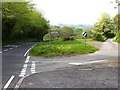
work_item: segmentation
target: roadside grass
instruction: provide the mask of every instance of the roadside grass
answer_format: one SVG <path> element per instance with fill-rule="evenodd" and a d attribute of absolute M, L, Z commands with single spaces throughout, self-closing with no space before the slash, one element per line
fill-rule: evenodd
<path fill-rule="evenodd" d="M 114 40 L 113 38 L 113 42 L 116 42 L 120 44 L 120 40 Z"/>
<path fill-rule="evenodd" d="M 98 50 L 97 48 L 88 44 L 87 43 L 85 47 L 84 43 L 76 40 L 74 41 L 58 41 L 46 42 L 42 42 L 34 47 L 34 48 L 31 49 L 29 55 L 34 56 L 46 57 L 55 56 L 62 56 L 66 55 L 79 54 L 83 54 L 92 53 Z"/>
<path fill-rule="evenodd" d="M 99 41 L 95 40 L 88 38 L 90 39 L 86 39 L 86 42 L 101 42 L 103 41 Z M 75 39 L 78 41 L 84 42 L 84 39 Z"/>

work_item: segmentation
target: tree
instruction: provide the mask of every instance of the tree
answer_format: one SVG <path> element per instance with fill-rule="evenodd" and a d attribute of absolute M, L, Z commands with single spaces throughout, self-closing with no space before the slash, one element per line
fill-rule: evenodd
<path fill-rule="evenodd" d="M 114 1 L 118 4 L 120 4 L 120 0 L 116 0 Z"/>
<path fill-rule="evenodd" d="M 118 15 L 115 15 L 114 19 L 115 27 L 117 28 L 115 28 L 117 33 L 118 30 L 120 30 L 120 14 L 116 14 Z"/>
<path fill-rule="evenodd" d="M 72 28 L 67 26 L 65 26 L 61 28 L 60 33 L 61 38 L 65 41 L 68 40 L 73 40 L 74 38 L 74 32 Z"/>
<path fill-rule="evenodd" d="M 3 10 L 2 8 L 3 16 L 2 20 L 3 24 L 2 22 L 3 30 L 2 29 L 3 33 L 3 42 L 10 41 L 14 41 L 14 40 L 16 41 L 20 39 L 25 39 L 29 38 L 28 39 L 32 38 L 38 40 L 43 40 L 44 35 L 48 32 L 49 26 L 49 24 L 47 20 L 43 17 L 41 13 L 34 9 L 34 4 L 32 4 L 29 2 L 17 2 L 19 3 L 11 2 L 6 2 L 8 3 L 3 3 Z"/>
<path fill-rule="evenodd" d="M 116 17 L 112 18 L 114 19 L 115 27 L 115 36 L 114 40 L 118 42 L 120 42 L 120 15 L 118 11 L 118 14 L 114 16 Z M 120 0 L 114 0 L 114 1 L 117 5 L 116 4 L 114 8 L 116 9 L 117 7 L 119 11 L 120 3 Z M 113 3 L 112 1 L 111 3 Z"/>
<path fill-rule="evenodd" d="M 115 31 L 116 35 L 115 40 L 119 42 L 120 42 L 120 14 L 118 14 L 114 17 L 115 29 L 116 33 Z"/>
<path fill-rule="evenodd" d="M 93 33 L 93 39 L 101 41 L 105 41 L 107 38 L 111 38 L 114 37 L 114 23 L 110 16 L 108 15 L 110 14 L 104 13 L 103 13 L 100 18 L 98 22 L 96 24 L 95 22 Z"/>
<path fill-rule="evenodd" d="M 74 28 L 75 39 L 76 37 L 78 39 L 83 37 L 82 34 L 83 30 L 80 28 Z"/>

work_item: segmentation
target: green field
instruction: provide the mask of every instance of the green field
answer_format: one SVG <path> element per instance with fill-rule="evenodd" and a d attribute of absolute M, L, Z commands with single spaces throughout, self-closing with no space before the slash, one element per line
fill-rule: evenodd
<path fill-rule="evenodd" d="M 68 55 L 83 54 L 92 53 L 98 50 L 96 47 L 86 44 L 86 47 L 83 42 L 77 41 L 53 41 L 51 42 L 43 42 L 37 45 L 33 48 L 31 50 L 29 54 L 29 55 L 34 56 L 46 57 L 53 56 L 59 56 Z"/>

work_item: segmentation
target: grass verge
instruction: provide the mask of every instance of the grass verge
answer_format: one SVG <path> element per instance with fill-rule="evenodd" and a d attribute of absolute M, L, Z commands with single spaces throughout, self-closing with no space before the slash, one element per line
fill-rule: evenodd
<path fill-rule="evenodd" d="M 113 38 L 113 42 L 116 42 L 120 44 L 120 40 L 114 40 Z"/>
<path fill-rule="evenodd" d="M 32 56 L 48 57 L 51 56 L 62 56 L 66 55 L 79 54 L 83 54 L 92 53 L 98 50 L 97 48 L 88 44 L 86 44 L 86 47 L 83 42 L 77 41 L 52 41 L 54 42 L 49 43 L 51 42 L 43 42 L 37 45 L 32 49 L 31 49 L 29 54 Z"/>
<path fill-rule="evenodd" d="M 103 41 L 99 41 L 91 39 L 87 39 L 86 38 L 86 42 L 101 42 Z M 78 41 L 84 42 L 85 40 L 83 39 L 75 39 Z"/>

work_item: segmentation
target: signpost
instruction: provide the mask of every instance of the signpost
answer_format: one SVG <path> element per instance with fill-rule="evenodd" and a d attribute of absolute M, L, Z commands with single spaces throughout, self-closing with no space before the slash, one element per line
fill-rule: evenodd
<path fill-rule="evenodd" d="M 50 34 L 59 34 L 59 31 L 50 31 Z"/>
<path fill-rule="evenodd" d="M 86 40 L 87 34 L 88 33 L 84 32 L 82 34 L 84 38 L 84 43 L 86 47 Z"/>
<path fill-rule="evenodd" d="M 52 36 L 60 33 L 59 32 L 59 31 L 54 30 L 54 31 L 49 30 L 49 38 L 51 43 L 52 40 Z"/>

